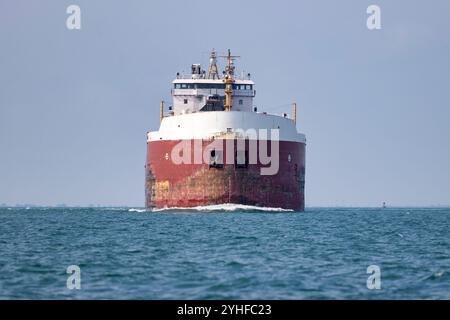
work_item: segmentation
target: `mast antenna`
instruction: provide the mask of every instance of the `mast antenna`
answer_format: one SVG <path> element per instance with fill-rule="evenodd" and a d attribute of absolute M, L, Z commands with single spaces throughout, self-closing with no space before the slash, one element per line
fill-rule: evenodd
<path fill-rule="evenodd" d="M 234 82 L 234 72 L 235 68 L 234 63 L 233 63 L 236 58 L 240 58 L 240 56 L 232 56 L 231 53 L 230 49 L 228 49 L 228 54 L 219 56 L 227 59 L 227 64 L 225 70 L 225 95 L 226 93 L 225 107 L 226 111 L 230 111 L 232 107 L 231 103 L 232 99 L 232 85 Z"/>

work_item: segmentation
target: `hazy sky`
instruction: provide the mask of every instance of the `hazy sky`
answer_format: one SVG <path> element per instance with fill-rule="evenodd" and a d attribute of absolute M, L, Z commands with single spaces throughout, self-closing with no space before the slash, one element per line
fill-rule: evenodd
<path fill-rule="evenodd" d="M 290 112 L 289 103 L 296 100 L 299 106 L 298 129 L 307 135 L 306 202 L 308 206 L 346 205 L 351 206 L 378 206 L 384 201 L 391 205 L 429 205 L 450 204 L 450 4 L 449 0 L 391 1 L 372 0 L 324 1 L 80 1 L 36 1 L 0 0 L 0 203 L 17 203 L 85 205 L 90 204 L 144 206 L 144 169 L 147 132 L 159 127 L 159 100 L 170 98 L 170 82 L 178 71 L 187 70 L 191 63 L 207 64 L 208 51 L 213 47 L 221 51 L 231 48 L 233 54 L 242 55 L 236 67 L 252 73 L 257 91 L 255 106 L 269 112 Z M 371 3 L 381 6 L 382 30 L 370 31 L 366 28 L 367 8 Z M 71 3 L 81 6 L 81 30 L 67 30 L 66 25 L 66 9 Z"/>

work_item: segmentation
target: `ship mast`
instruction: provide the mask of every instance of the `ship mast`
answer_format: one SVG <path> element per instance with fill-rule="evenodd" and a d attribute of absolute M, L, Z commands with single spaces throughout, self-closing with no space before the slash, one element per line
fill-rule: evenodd
<path fill-rule="evenodd" d="M 208 68 L 207 79 L 211 79 L 211 75 L 212 75 L 212 79 L 215 79 L 217 76 L 217 79 L 219 79 L 219 75 L 217 65 L 217 55 L 214 49 L 213 49 L 210 55 L 210 63 Z"/>
<path fill-rule="evenodd" d="M 225 95 L 226 93 L 225 107 L 226 111 L 230 111 L 232 106 L 231 107 L 232 95 L 232 85 L 234 82 L 234 70 L 235 68 L 233 64 L 233 60 L 236 58 L 239 58 L 239 56 L 232 56 L 229 48 L 228 50 L 228 54 L 225 56 L 220 56 L 227 59 L 227 65 L 225 71 Z"/>

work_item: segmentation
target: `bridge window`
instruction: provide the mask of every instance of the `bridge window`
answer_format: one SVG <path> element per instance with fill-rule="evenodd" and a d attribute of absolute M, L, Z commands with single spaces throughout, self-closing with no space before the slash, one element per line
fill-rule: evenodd
<path fill-rule="evenodd" d="M 195 89 L 195 84 L 193 83 L 175 83 L 174 86 L 175 89 Z"/>
<path fill-rule="evenodd" d="M 184 99 L 184 104 L 188 104 L 188 99 Z"/>
<path fill-rule="evenodd" d="M 196 86 L 197 89 L 220 89 L 224 90 L 225 88 L 225 84 L 223 83 L 197 83 Z"/>
<path fill-rule="evenodd" d="M 174 89 L 217 89 L 224 90 L 225 88 L 225 84 L 223 83 L 175 83 L 174 85 Z M 232 87 L 233 90 L 251 90 L 253 89 L 253 85 L 249 84 L 233 84 Z"/>
<path fill-rule="evenodd" d="M 252 90 L 252 85 L 235 84 L 233 84 L 233 90 Z"/>
<path fill-rule="evenodd" d="M 214 89 L 225 90 L 225 84 L 223 83 L 175 83 L 174 85 L 174 89 Z M 232 87 L 233 90 L 252 90 L 253 86 L 249 84 L 233 84 Z"/>

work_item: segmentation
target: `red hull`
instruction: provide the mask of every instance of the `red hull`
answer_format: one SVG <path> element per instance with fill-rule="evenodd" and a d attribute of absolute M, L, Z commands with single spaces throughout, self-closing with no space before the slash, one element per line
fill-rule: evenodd
<path fill-rule="evenodd" d="M 211 167 L 208 163 L 198 164 L 175 164 L 170 158 L 173 147 L 178 144 L 180 140 L 147 142 L 146 179 L 145 188 L 147 208 L 182 207 L 189 207 L 229 203 L 291 209 L 299 211 L 304 211 L 305 156 L 305 144 L 299 142 L 279 141 L 279 171 L 274 175 L 261 175 L 260 171 L 261 167 L 268 167 L 258 163 L 239 167 L 235 164 L 225 164 L 221 167 Z M 227 150 L 224 145 L 223 159 L 226 159 Z M 212 141 L 203 141 L 201 145 L 206 146 Z M 245 147 L 248 151 L 248 140 Z M 268 149 L 270 155 L 270 143 Z"/>

